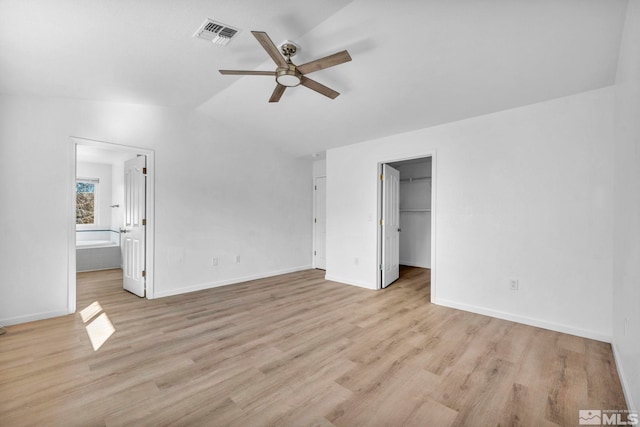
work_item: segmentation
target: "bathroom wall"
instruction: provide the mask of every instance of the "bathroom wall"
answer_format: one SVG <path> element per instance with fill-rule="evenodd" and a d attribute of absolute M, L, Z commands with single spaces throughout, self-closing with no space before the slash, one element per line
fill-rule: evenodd
<path fill-rule="evenodd" d="M 124 163 L 114 163 L 112 166 L 112 183 L 111 196 L 112 204 L 118 206 L 111 209 L 111 217 L 110 221 L 112 230 L 119 230 L 124 224 Z"/>

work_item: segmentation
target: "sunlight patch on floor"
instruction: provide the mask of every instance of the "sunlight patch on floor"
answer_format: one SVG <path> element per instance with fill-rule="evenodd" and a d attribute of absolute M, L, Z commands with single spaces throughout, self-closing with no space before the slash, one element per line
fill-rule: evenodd
<path fill-rule="evenodd" d="M 103 313 L 96 318 L 96 319 L 86 326 L 86 329 L 92 344 L 94 351 L 97 351 L 107 340 L 115 331 L 115 329 L 107 315 L 103 311 Z"/>
<path fill-rule="evenodd" d="M 115 332 L 115 328 L 101 306 L 98 301 L 95 301 L 80 312 L 84 324 L 90 321 L 85 327 L 93 348 L 96 352 L 111 336 Z M 102 312 L 98 317 L 91 321 L 91 320 L 101 312 Z"/>
<path fill-rule="evenodd" d="M 95 301 L 80 312 L 80 314 L 84 323 L 86 323 L 103 310 L 99 302 Z"/>

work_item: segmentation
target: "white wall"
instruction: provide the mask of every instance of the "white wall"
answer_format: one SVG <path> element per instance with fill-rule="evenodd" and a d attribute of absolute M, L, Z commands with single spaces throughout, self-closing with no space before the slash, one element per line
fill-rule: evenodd
<path fill-rule="evenodd" d="M 611 339 L 612 263 L 612 168 L 613 88 L 599 90 L 440 126 L 335 149 L 327 151 L 327 279 L 375 289 L 377 273 L 377 163 L 434 154 L 433 167 L 435 263 L 432 272 L 435 283 L 432 294 L 433 302 L 603 340 Z M 509 278 L 520 279 L 520 291 L 509 291 Z"/>
<path fill-rule="evenodd" d="M 311 162 L 295 158 L 266 147 L 258 141 L 250 141 L 209 118 L 183 110 L 59 99 L 1 96 L 0 101 L 0 219 L 3 239 L 0 260 L 0 323 L 9 324 L 64 314 L 67 310 L 68 205 L 73 194 L 73 183 L 69 181 L 71 136 L 148 148 L 155 150 L 155 211 L 156 297 L 310 267 L 312 228 Z M 38 189 L 37 197 L 25 192 L 25 188 Z M 213 256 L 220 258 L 218 267 L 210 266 Z M 240 255 L 240 263 L 235 263 L 235 255 Z M 33 268 L 33 260 L 37 260 L 37 268 Z"/>
<path fill-rule="evenodd" d="M 103 164 L 88 162 L 77 162 L 76 173 L 77 178 L 93 178 L 99 180 L 98 188 L 97 211 L 98 209 L 97 222 L 91 226 L 81 226 L 78 228 L 111 229 L 112 211 L 111 205 L 113 204 L 112 199 L 112 166 L 107 164 Z"/>
<path fill-rule="evenodd" d="M 627 17 L 619 59 L 618 73 L 616 81 L 616 127 L 614 173 L 615 191 L 614 196 L 613 295 L 613 346 L 627 401 L 631 410 L 639 410 L 640 400 L 640 312 L 639 308 L 640 304 L 640 50 L 640 1 L 631 0 L 628 5 Z"/>

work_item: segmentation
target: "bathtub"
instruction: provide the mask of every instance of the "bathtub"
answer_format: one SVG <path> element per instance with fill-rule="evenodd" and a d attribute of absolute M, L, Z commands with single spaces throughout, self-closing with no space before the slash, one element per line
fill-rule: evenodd
<path fill-rule="evenodd" d="M 76 230 L 76 271 L 81 272 L 120 268 L 122 264 L 119 232 L 111 230 Z"/>

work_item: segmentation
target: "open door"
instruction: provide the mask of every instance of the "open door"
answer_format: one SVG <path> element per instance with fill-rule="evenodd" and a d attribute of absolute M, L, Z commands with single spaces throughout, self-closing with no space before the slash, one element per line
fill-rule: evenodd
<path fill-rule="evenodd" d="M 124 205 L 125 214 L 124 227 L 121 231 L 123 258 L 123 286 L 125 290 L 141 297 L 145 297 L 145 261 L 146 239 L 145 231 L 146 219 L 146 156 L 142 155 L 125 162 L 124 173 L 125 200 Z"/>
<path fill-rule="evenodd" d="M 381 271 L 382 277 L 381 283 L 383 289 L 399 278 L 399 240 L 400 226 L 399 194 L 400 188 L 399 171 L 384 163 L 382 174 L 382 259 Z"/>
<path fill-rule="evenodd" d="M 314 185 L 315 206 L 314 225 L 315 238 L 314 259 L 314 268 L 319 269 L 326 270 L 326 177 L 316 177 Z"/>

